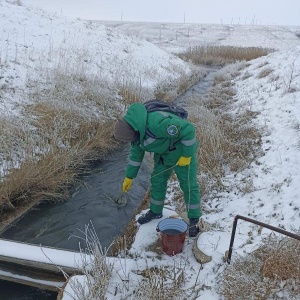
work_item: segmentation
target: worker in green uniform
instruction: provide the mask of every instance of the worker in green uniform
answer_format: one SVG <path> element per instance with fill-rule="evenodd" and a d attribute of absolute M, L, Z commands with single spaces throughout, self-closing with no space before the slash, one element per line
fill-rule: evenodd
<path fill-rule="evenodd" d="M 154 168 L 151 176 L 150 199 L 150 210 L 138 219 L 138 224 L 144 224 L 154 219 L 161 218 L 167 189 L 167 182 L 174 170 L 176 174 L 181 188 L 183 192 L 189 220 L 189 236 L 194 237 L 198 234 L 199 230 L 197 225 L 201 216 L 200 201 L 200 191 L 197 179 L 197 166 L 196 151 L 198 144 L 195 135 L 195 127 L 189 121 L 169 112 L 161 111 L 148 112 L 142 103 L 133 103 L 128 109 L 124 117 L 115 123 L 114 137 L 119 140 L 126 142 L 131 142 L 131 151 L 126 172 L 126 176 L 123 182 L 123 192 L 127 192 L 131 187 L 134 179 L 137 175 L 143 159 L 145 151 L 154 153 Z"/>

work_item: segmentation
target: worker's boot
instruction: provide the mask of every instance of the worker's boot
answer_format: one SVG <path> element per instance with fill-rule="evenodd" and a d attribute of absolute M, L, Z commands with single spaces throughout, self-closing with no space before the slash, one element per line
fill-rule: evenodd
<path fill-rule="evenodd" d="M 189 230 L 189 236 L 191 237 L 195 237 L 199 232 L 198 221 L 199 223 L 199 218 L 192 218 L 190 219 Z"/>
<path fill-rule="evenodd" d="M 162 217 L 162 213 L 154 213 L 153 211 L 149 210 L 147 213 L 138 218 L 138 220 L 137 220 L 139 224 L 144 224 L 149 222 L 154 219 L 158 219 Z"/>

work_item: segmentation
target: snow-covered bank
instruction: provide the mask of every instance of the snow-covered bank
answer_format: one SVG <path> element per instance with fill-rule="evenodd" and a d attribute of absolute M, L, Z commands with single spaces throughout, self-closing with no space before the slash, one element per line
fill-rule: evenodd
<path fill-rule="evenodd" d="M 198 241 L 198 248 L 208 255 L 212 256 L 212 261 L 201 266 L 195 259 L 192 253 L 193 239 L 186 237 L 183 253 L 170 257 L 158 251 L 157 244 L 160 237 L 156 230 L 159 219 L 139 227 L 135 240 L 130 251 L 130 255 L 136 258 L 136 270 L 129 273 L 128 281 L 123 281 L 113 275 L 107 294 L 107 299 L 141 299 L 133 293 L 138 287 L 142 278 L 139 274 L 146 269 L 176 266 L 184 269 L 186 280 L 184 286 L 187 295 L 195 299 L 222 299 L 217 288 L 217 283 L 226 265 L 223 259 L 229 247 L 230 238 L 233 220 L 237 214 L 249 217 L 262 222 L 291 231 L 299 230 L 300 226 L 299 188 L 300 164 L 300 135 L 299 131 L 300 117 L 300 46 L 287 50 L 281 50 L 250 62 L 240 72 L 234 83 L 237 91 L 235 106 L 232 111 L 237 111 L 242 107 L 248 107 L 249 111 L 258 112 L 257 116 L 253 121 L 262 133 L 262 147 L 265 154 L 250 165 L 249 168 L 238 174 L 229 174 L 223 179 L 225 186 L 232 187 L 230 192 L 219 193 L 216 197 L 208 197 L 203 206 L 206 212 L 203 216 L 203 220 L 207 223 L 207 231 L 201 235 Z M 259 248 L 264 238 L 269 236 L 271 231 L 239 220 L 232 257 L 233 261 L 240 255 L 244 256 Z M 176 214 L 175 209 L 172 205 L 165 207 L 163 214 L 167 217 Z M 173 193 L 176 183 L 169 184 L 167 203 L 172 203 Z"/>
<path fill-rule="evenodd" d="M 1 0 L 0 5 L 1 24 L 0 31 L 0 62 L 1 66 L 0 75 L 1 104 L 0 111 L 1 115 L 15 113 L 21 104 L 27 100 L 29 80 L 35 80 L 41 83 L 46 82 L 47 78 L 40 78 L 42 71 L 58 68 L 67 73 L 77 73 L 90 76 L 97 76 L 108 82 L 112 89 L 119 85 L 127 83 L 131 84 L 138 83 L 153 89 L 156 85 L 167 78 L 173 79 L 190 72 L 190 68 L 178 58 L 160 49 L 147 41 L 130 37 L 103 25 L 81 20 L 70 19 L 40 10 L 12 4 Z"/>

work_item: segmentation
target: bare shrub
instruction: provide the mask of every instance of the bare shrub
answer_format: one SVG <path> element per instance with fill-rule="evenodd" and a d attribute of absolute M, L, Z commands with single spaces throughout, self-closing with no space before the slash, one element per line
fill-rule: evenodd
<path fill-rule="evenodd" d="M 272 235 L 270 238 L 265 240 L 263 245 L 257 250 L 245 257 L 238 257 L 231 265 L 227 266 L 219 281 L 219 290 L 226 300 L 237 299 L 245 300 L 258 299 L 283 299 L 288 300 L 299 299 L 300 295 L 300 243 L 296 240 L 287 238 L 281 239 Z"/>
<path fill-rule="evenodd" d="M 190 61 L 195 64 L 214 65 L 222 65 L 220 66 L 238 61 L 244 60 L 248 61 L 266 55 L 273 50 L 269 49 L 266 49 L 258 47 L 247 47 L 221 46 L 195 46 L 190 48 L 184 52 L 179 54 L 179 57 L 186 61 Z"/>

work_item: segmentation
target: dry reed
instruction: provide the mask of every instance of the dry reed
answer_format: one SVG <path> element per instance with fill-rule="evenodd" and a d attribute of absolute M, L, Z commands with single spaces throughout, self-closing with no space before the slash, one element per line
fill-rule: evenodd
<path fill-rule="evenodd" d="M 226 300 L 234 300 L 238 299 L 243 300 L 259 299 L 262 300 L 273 299 L 294 300 L 299 299 L 300 295 L 300 245 L 299 241 L 288 238 L 281 239 L 271 235 L 264 243 L 261 247 L 252 253 L 243 257 L 236 258 L 232 264 L 226 268 L 219 281 L 219 289 Z"/>
<path fill-rule="evenodd" d="M 184 52 L 179 54 L 179 57 L 186 61 L 190 61 L 195 64 L 212 65 L 218 65 L 223 66 L 227 64 L 232 63 L 239 61 L 244 60 L 248 61 L 266 55 L 272 51 L 271 49 L 266 49 L 258 47 L 246 47 L 224 46 L 195 46 L 190 48 Z"/>

